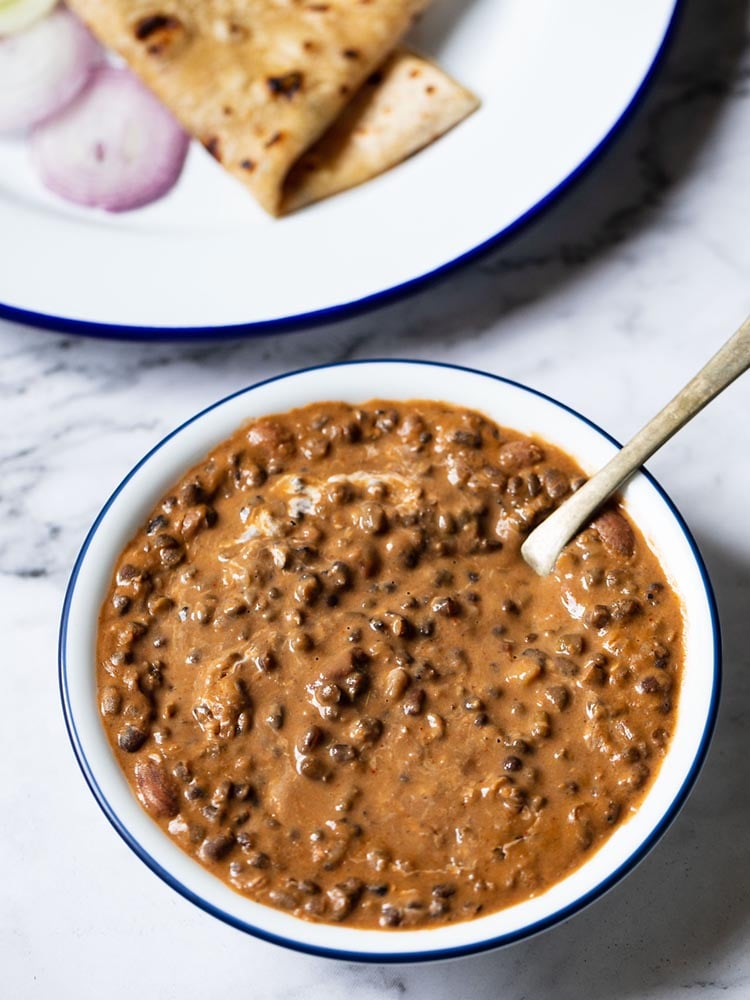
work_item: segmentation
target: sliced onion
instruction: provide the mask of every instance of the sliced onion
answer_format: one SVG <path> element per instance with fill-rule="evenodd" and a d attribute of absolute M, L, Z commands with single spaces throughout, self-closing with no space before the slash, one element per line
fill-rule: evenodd
<path fill-rule="evenodd" d="M 103 66 L 96 73 L 90 86 L 56 116 L 36 127 L 32 134 L 32 156 L 44 184 L 55 193 L 74 203 L 117 212 L 139 207 L 157 199 L 169 191 L 179 177 L 186 155 L 189 139 L 172 116 L 140 81 L 126 70 Z"/>
<path fill-rule="evenodd" d="M 24 30 L 43 17 L 56 5 L 57 0 L 0 0 L 0 35 L 10 34 Z"/>
<path fill-rule="evenodd" d="M 53 114 L 74 98 L 85 85 L 102 58 L 102 50 L 83 24 L 64 8 L 60 8 L 22 33 L 0 38 L 0 132 L 26 128 Z"/>

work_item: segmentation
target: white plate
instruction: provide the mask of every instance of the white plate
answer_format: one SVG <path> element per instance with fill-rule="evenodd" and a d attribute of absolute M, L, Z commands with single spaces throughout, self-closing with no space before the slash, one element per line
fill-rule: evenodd
<path fill-rule="evenodd" d="M 109 336 L 187 336 L 239 325 L 249 333 L 332 318 L 411 288 L 512 230 L 571 180 L 614 131 L 635 101 L 663 49 L 679 0 L 437 0 L 414 33 L 414 42 L 475 91 L 483 102 L 479 112 L 425 151 L 372 182 L 281 221 L 269 219 L 240 186 L 194 143 L 180 185 L 162 202 L 120 217 L 73 207 L 46 193 L 31 174 L 22 140 L 0 141 L 0 231 L 5 249 L 0 276 L 0 314 L 27 322 Z"/>

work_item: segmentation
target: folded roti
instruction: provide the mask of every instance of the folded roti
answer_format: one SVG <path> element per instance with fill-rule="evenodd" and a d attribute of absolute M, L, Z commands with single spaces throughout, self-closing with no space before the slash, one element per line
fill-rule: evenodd
<path fill-rule="evenodd" d="M 103 43 L 118 52 L 210 153 L 249 188 L 264 208 L 276 216 L 364 181 L 400 161 L 453 126 L 476 107 L 476 99 L 436 67 L 412 53 L 400 52 L 388 58 L 417 15 L 428 6 L 431 0 L 327 0 L 321 3 L 304 0 L 67 0 Z"/>
<path fill-rule="evenodd" d="M 282 212 L 291 211 L 359 184 L 394 166 L 432 142 L 479 107 L 477 98 L 431 62 L 407 50 L 398 50 L 363 86 L 318 142 L 295 163 L 286 177 L 282 194 Z"/>

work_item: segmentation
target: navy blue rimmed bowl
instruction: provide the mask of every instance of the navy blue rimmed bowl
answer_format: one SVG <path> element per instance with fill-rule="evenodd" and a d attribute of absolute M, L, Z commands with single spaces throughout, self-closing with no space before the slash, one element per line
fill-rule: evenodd
<path fill-rule="evenodd" d="M 172 432 L 136 465 L 109 499 L 91 527 L 74 567 L 63 606 L 59 648 L 60 689 L 68 732 L 83 775 L 108 820 L 133 851 L 163 880 L 203 910 L 249 934 L 302 952 L 347 960 L 388 963 L 442 960 L 489 950 L 528 937 L 571 916 L 615 885 L 644 857 L 666 830 L 687 797 L 705 757 L 716 718 L 720 686 L 720 634 L 711 586 L 695 542 L 676 508 L 651 476 L 641 471 L 622 494 L 626 508 L 651 545 L 684 605 L 686 659 L 675 729 L 667 755 L 638 812 L 575 872 L 533 899 L 465 923 L 425 930 L 377 931 L 310 923 L 243 898 L 219 881 L 181 851 L 146 814 L 133 795 L 110 750 L 98 716 L 94 653 L 98 613 L 117 556 L 156 502 L 185 471 L 248 419 L 324 399 L 360 403 L 375 397 L 398 400 L 428 397 L 478 409 L 500 424 L 536 435 L 565 450 L 590 474 L 603 464 L 619 445 L 582 415 L 549 397 L 511 381 L 470 369 L 428 362 L 383 360 L 349 363 L 308 369 L 259 383 L 214 404 Z"/>

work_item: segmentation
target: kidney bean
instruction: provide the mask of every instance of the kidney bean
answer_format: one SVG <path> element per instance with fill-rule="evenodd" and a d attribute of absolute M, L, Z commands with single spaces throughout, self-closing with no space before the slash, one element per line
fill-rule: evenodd
<path fill-rule="evenodd" d="M 612 554 L 628 557 L 633 554 L 635 547 L 635 538 L 632 528 L 620 512 L 609 510 L 601 514 L 593 521 L 591 526 L 598 535 L 605 546 Z"/>
<path fill-rule="evenodd" d="M 116 687 L 110 686 L 105 687 L 102 691 L 100 701 L 100 709 L 103 715 L 108 716 L 118 715 L 122 707 L 122 696 Z"/>
<path fill-rule="evenodd" d="M 501 468 L 505 473 L 516 472 L 539 463 L 544 459 L 544 453 L 538 445 L 528 440 L 517 440 L 507 442 L 501 446 L 498 455 L 498 461 Z"/>
<path fill-rule="evenodd" d="M 203 859 L 208 861 L 215 862 L 223 860 L 231 851 L 235 844 L 235 837 L 229 833 L 225 833 L 217 836 L 205 839 L 202 844 L 200 850 L 200 854 Z"/>
<path fill-rule="evenodd" d="M 387 677 L 385 689 L 385 696 L 390 700 L 399 700 L 403 695 L 409 685 L 411 680 L 410 676 L 406 670 L 400 667 L 397 667 L 390 671 Z"/>
<path fill-rule="evenodd" d="M 611 614 L 609 609 L 606 605 L 596 604 L 587 615 L 587 623 L 593 628 L 598 630 L 606 627 L 611 622 Z"/>
<path fill-rule="evenodd" d="M 172 818 L 179 812 L 179 800 L 177 790 L 161 763 L 148 759 L 137 762 L 134 771 L 135 781 L 141 800 L 149 811 L 154 815 L 161 818 Z"/>
<path fill-rule="evenodd" d="M 403 713 L 408 716 L 416 716 L 422 714 L 425 698 L 425 693 L 423 689 L 415 688 L 406 694 L 403 700 L 402 707 Z"/>
<path fill-rule="evenodd" d="M 383 728 L 382 723 L 377 719 L 367 716 L 363 716 L 356 720 L 352 725 L 350 729 L 350 738 L 357 743 L 375 743 L 380 738 Z"/>
<path fill-rule="evenodd" d="M 128 753 L 134 753 L 141 749 L 148 738 L 148 732 L 131 725 L 127 725 L 118 733 L 118 743 L 121 749 Z"/>
<path fill-rule="evenodd" d="M 277 702 L 271 705 L 268 710 L 266 716 L 266 721 L 271 728 L 278 731 L 282 729 L 284 722 L 285 715 L 284 706 Z"/>
<path fill-rule="evenodd" d="M 308 752 L 316 748 L 322 741 L 324 737 L 323 729 L 316 725 L 311 725 L 305 732 L 298 743 L 299 750 L 303 752 Z"/>
<path fill-rule="evenodd" d="M 297 769 L 299 774 L 311 780 L 318 781 L 324 780 L 329 773 L 321 761 L 314 757 L 310 756 L 303 756 L 298 760 Z"/>

